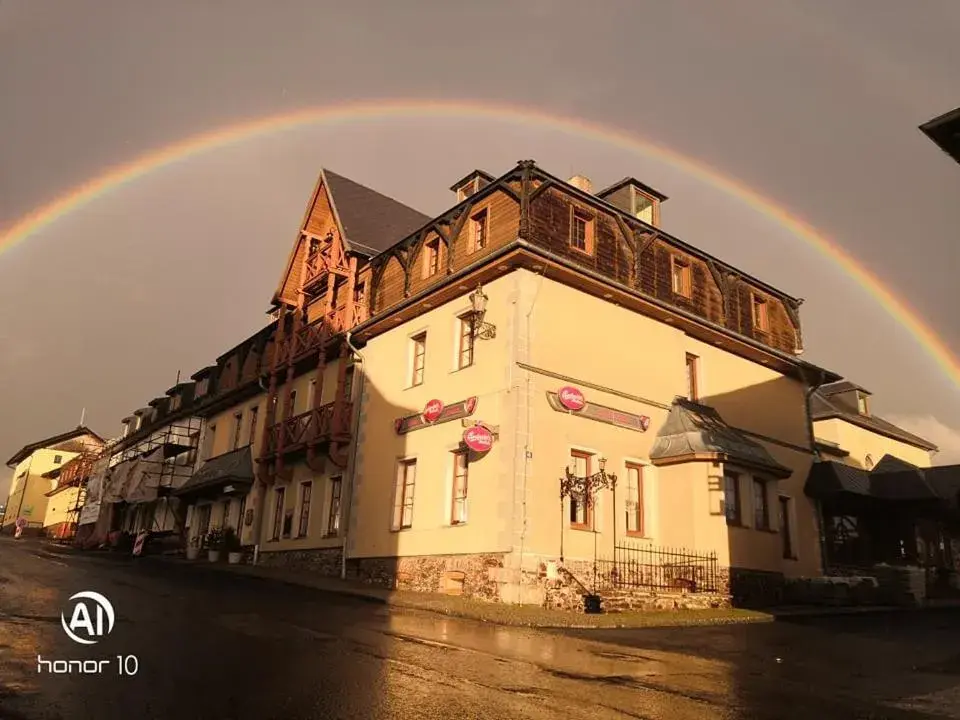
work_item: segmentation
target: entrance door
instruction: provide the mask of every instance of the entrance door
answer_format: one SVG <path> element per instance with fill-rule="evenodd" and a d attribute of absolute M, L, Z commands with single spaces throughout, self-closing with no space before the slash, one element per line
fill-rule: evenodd
<path fill-rule="evenodd" d="M 197 507 L 196 514 L 197 519 L 195 537 L 200 538 L 201 548 L 203 545 L 205 536 L 209 529 L 211 514 L 211 504 L 206 504 Z"/>
<path fill-rule="evenodd" d="M 784 559 L 792 559 L 795 557 L 792 545 L 792 527 L 790 521 L 790 498 L 786 497 L 779 497 L 779 524 L 782 546 L 782 555 Z"/>

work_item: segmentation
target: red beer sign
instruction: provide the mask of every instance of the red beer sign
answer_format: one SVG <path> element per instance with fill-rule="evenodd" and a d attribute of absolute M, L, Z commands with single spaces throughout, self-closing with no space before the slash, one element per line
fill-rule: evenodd
<path fill-rule="evenodd" d="M 558 391 L 558 399 L 562 406 L 567 409 L 574 412 L 582 410 L 586 403 L 583 393 L 577 388 L 570 386 L 565 386 Z"/>
<path fill-rule="evenodd" d="M 491 449 L 493 442 L 493 435 L 489 430 L 482 426 L 473 426 L 465 430 L 463 434 L 463 442 L 469 449 L 475 452 L 485 452 Z"/>
<path fill-rule="evenodd" d="M 443 404 L 440 400 L 434 399 L 427 403 L 422 413 L 423 418 L 428 422 L 435 422 L 440 416 L 445 408 Z"/>

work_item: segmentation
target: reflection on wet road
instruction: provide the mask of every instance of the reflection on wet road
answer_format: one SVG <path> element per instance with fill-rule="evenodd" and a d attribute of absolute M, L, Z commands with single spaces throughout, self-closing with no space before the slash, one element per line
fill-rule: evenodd
<path fill-rule="evenodd" d="M 955 703 L 960 671 L 960 626 L 953 617 L 916 619 L 914 628 L 877 619 L 807 624 L 631 631 L 580 631 L 577 637 L 495 626 L 408 612 L 254 579 L 156 562 L 121 563 L 83 557 L 48 557 L 39 545 L 0 540 L 0 719 L 43 718 L 204 718 L 669 718 L 674 719 L 919 718 L 918 709 L 960 719 Z M 80 646 L 66 638 L 59 616 L 71 594 L 94 589 L 110 598 L 118 614 L 115 630 L 95 647 Z M 140 666 L 135 676 L 120 676 L 113 662 L 108 675 L 54 675 L 37 673 L 37 654 L 47 659 L 76 660 L 135 655 Z"/>

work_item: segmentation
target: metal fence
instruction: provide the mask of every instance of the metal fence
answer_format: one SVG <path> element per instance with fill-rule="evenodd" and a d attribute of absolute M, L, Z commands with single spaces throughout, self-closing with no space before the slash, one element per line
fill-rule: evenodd
<path fill-rule="evenodd" d="M 716 553 L 696 553 L 684 549 L 659 547 L 619 542 L 614 546 L 614 558 L 599 560 L 597 569 L 603 584 L 616 588 L 643 588 L 663 590 L 685 590 L 691 592 L 718 592 L 721 588 L 721 580 Z"/>

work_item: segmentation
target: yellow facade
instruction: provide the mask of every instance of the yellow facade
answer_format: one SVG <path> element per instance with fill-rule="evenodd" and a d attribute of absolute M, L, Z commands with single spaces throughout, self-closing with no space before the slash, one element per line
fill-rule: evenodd
<path fill-rule="evenodd" d="M 814 421 L 814 432 L 817 439 L 823 440 L 838 446 L 849 454 L 844 456 L 826 457 L 831 459 L 865 469 L 870 469 L 887 454 L 894 456 L 923 469 L 932 465 L 932 452 L 928 450 L 878 433 L 858 426 L 840 418 Z"/>
<path fill-rule="evenodd" d="M 81 490 L 76 486 L 66 488 L 49 497 L 45 514 L 44 527 L 51 527 L 64 523 L 77 522 L 78 517 L 76 511 L 78 498 Z"/>
<path fill-rule="evenodd" d="M 525 270 L 514 270 L 483 287 L 489 299 L 485 319 L 497 327 L 495 339 L 475 339 L 474 365 L 458 370 L 458 316 L 470 308 L 467 293 L 371 339 L 363 351 L 366 381 L 348 558 L 503 553 L 525 567 L 564 556 L 571 560 L 592 558 L 596 541 L 602 554 L 618 538 L 625 536 L 628 464 L 641 468 L 644 533 L 635 542 L 717 552 L 721 564 L 794 575 L 818 573 L 820 558 L 813 508 L 801 490 L 812 460 L 803 384 L 721 348 L 694 340 L 680 330 Z M 723 512 L 723 464 L 699 461 L 654 468 L 649 453 L 674 397 L 687 395 L 686 354 L 698 356 L 697 383 L 703 403 L 715 407 L 729 424 L 749 433 L 793 473 L 787 481 L 764 478 L 771 529 L 754 529 L 750 471 L 740 472 L 743 527 L 729 527 Z M 465 428 L 458 419 L 398 435 L 392 421 L 422 411 L 432 399 L 448 405 L 476 397 L 476 410 L 468 419 L 500 430 L 492 450 L 468 465 L 467 522 L 450 523 L 456 452 Z M 621 478 L 615 504 L 612 491 L 600 490 L 594 508 L 596 530 L 571 528 L 569 500 L 560 501 L 560 479 L 574 452 L 590 455 L 593 473 L 600 458 Z M 577 386 L 589 402 L 650 418 L 646 432 L 639 432 L 554 410 L 546 396 L 565 386 Z M 417 462 L 410 527 L 397 527 L 396 509 L 403 484 L 402 462 Z M 777 514 L 780 495 L 788 499 L 793 557 L 785 560 Z M 427 336 L 422 385 L 411 386 L 417 336 Z"/>
<path fill-rule="evenodd" d="M 3 523 L 4 527 L 14 524 L 18 517 L 24 517 L 30 526 L 43 527 L 48 526 L 47 512 L 50 499 L 45 495 L 56 487 L 57 480 L 41 477 L 46 473 L 56 469 L 76 457 L 78 453 L 55 449 L 38 449 L 14 467 Z"/>

